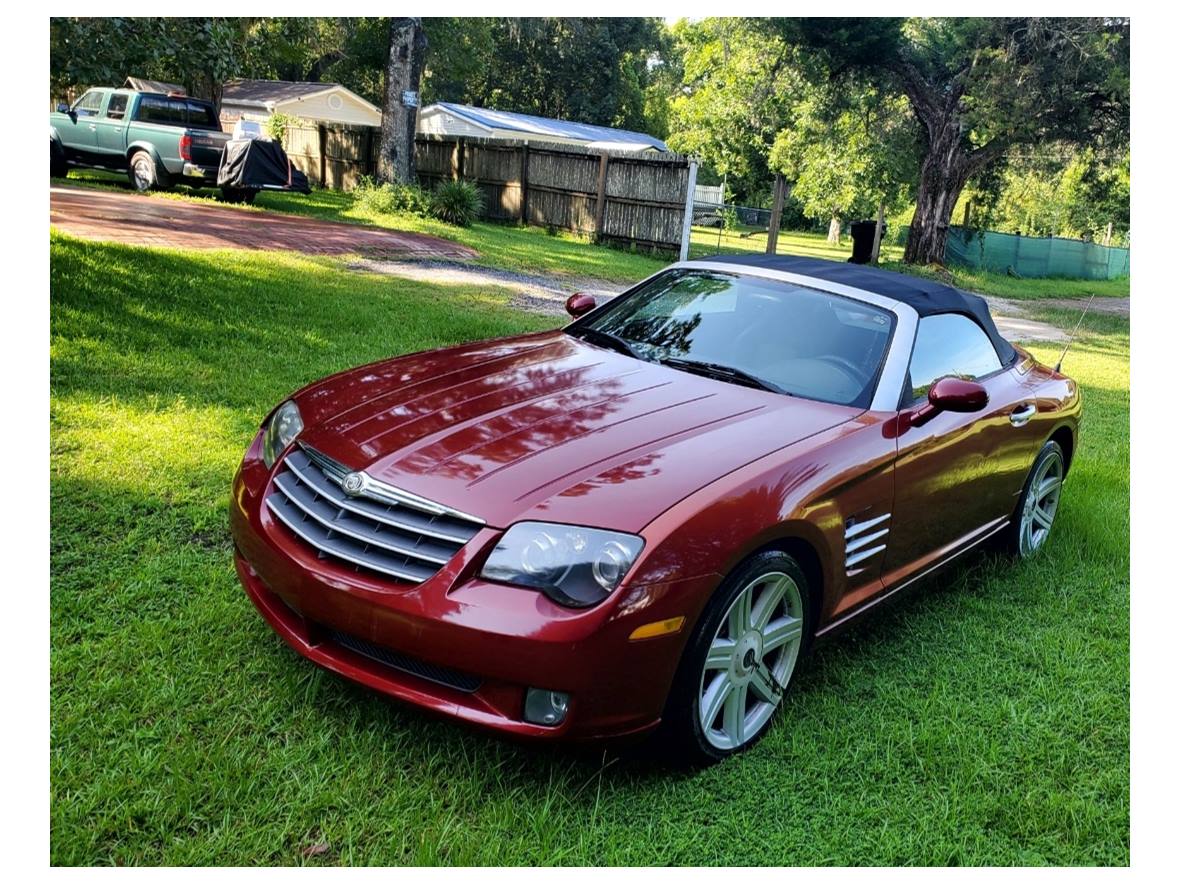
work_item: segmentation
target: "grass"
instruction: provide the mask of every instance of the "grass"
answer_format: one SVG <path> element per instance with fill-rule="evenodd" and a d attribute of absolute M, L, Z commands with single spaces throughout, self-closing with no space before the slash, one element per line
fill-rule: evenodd
<path fill-rule="evenodd" d="M 882 263 L 889 269 L 904 273 L 936 279 L 969 291 L 1015 300 L 1060 299 L 1087 299 L 1092 295 L 1099 297 L 1128 297 L 1130 293 L 1130 277 L 1124 277 L 1108 280 L 1086 280 L 1055 278 L 1015 278 L 1002 273 L 949 266 L 945 268 L 925 267 L 904 264 L 898 260 Z"/>
<path fill-rule="evenodd" d="M 720 231 L 716 228 L 693 226 L 690 244 L 690 257 L 720 254 L 764 253 L 767 245 L 766 229 L 743 226 L 729 231 Z M 842 237 L 838 244 L 830 244 L 824 234 L 794 231 L 780 231 L 776 249 L 777 254 L 819 258 L 837 261 L 846 261 L 852 253 L 852 243 L 850 237 Z M 882 258 L 887 261 L 899 261 L 904 250 L 900 247 L 882 243 Z"/>
<path fill-rule="evenodd" d="M 1089 318 L 1066 363 L 1086 394 L 1086 424 L 1053 539 L 1041 557 L 1025 565 L 981 555 L 815 651 L 771 733 L 751 753 L 695 775 L 665 770 L 648 758 L 517 746 L 420 714 L 331 676 L 288 650 L 256 614 L 234 578 L 226 519 L 230 477 L 262 414 L 289 391 L 318 376 L 379 357 L 458 341 L 536 329 L 550 321 L 509 311 L 506 293 L 490 288 L 440 286 L 344 272 L 339 261 L 270 253 L 188 253 L 88 243 L 51 236 L 51 861 L 56 864 L 1121 864 L 1129 862 L 1129 399 L 1127 322 L 1114 317 Z"/>
<path fill-rule="evenodd" d="M 365 211 L 348 192 L 315 189 L 311 195 L 260 192 L 253 207 L 234 206 L 242 211 L 274 211 L 348 223 L 367 224 L 436 235 L 472 247 L 480 254 L 474 263 L 502 269 L 627 283 L 642 279 L 667 265 L 669 259 L 597 245 L 565 231 L 550 236 L 543 228 L 479 222 L 466 229 L 411 215 L 382 215 Z M 1090 294 L 1128 296 L 1129 278 L 1105 281 L 1015 279 L 1001 274 L 961 269 L 929 269 L 901 264 L 902 247 L 883 245 L 884 267 L 906 273 L 930 276 L 979 293 L 1017 299 L 1058 298 L 1088 298 Z M 690 243 L 690 257 L 765 252 L 766 235 L 749 228 L 719 233 L 715 228 L 693 227 Z M 821 233 L 781 231 L 777 253 L 844 261 L 851 255 L 851 241 L 844 237 L 839 245 L 829 244 Z M 128 192 L 127 177 L 95 170 L 72 170 L 62 184 Z M 215 201 L 217 190 L 178 187 L 174 191 L 152 193 L 150 198 Z"/>

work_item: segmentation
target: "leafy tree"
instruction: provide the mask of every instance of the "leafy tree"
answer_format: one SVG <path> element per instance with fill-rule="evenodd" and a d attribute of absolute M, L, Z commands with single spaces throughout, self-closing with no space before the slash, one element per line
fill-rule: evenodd
<path fill-rule="evenodd" d="M 802 205 L 803 213 L 812 218 L 830 220 L 828 242 L 838 242 L 843 219 L 876 216 L 879 207 L 889 214 L 910 200 L 911 186 L 916 171 L 917 135 L 904 98 L 884 96 L 872 88 L 847 95 L 833 95 L 831 90 L 810 90 L 793 108 L 793 123 L 778 134 L 771 152 L 769 165 L 793 183 L 792 194 Z"/>
<path fill-rule="evenodd" d="M 427 19 L 424 26 L 431 43 L 439 36 L 438 52 L 428 57 L 426 78 L 430 99 L 468 103 L 491 108 L 632 129 L 645 128 L 645 91 L 649 81 L 649 61 L 661 44 L 661 21 L 647 18 L 551 18 Z"/>
<path fill-rule="evenodd" d="M 967 183 L 998 162 L 1013 146 L 1056 141 L 1075 143 L 1095 141 L 1110 147 L 1125 141 L 1129 127 L 1129 23 L 1124 19 L 1060 18 L 944 18 L 935 19 L 822 19 L 778 20 L 769 27 L 785 39 L 814 51 L 825 63 L 825 75 L 835 82 L 863 76 L 881 88 L 905 94 L 922 128 L 923 142 L 915 209 L 904 260 L 915 263 L 942 262 L 952 210 Z"/>
<path fill-rule="evenodd" d="M 709 18 L 694 22 L 680 20 L 672 30 L 683 72 L 683 86 L 670 101 L 668 145 L 675 150 L 698 157 L 706 167 L 725 180 L 728 192 L 743 203 L 757 205 L 769 199 L 771 176 L 768 157 L 776 137 L 790 122 L 792 101 L 804 84 L 791 62 L 787 43 L 751 19 Z"/>
<path fill-rule="evenodd" d="M 230 18 L 97 18 L 69 17 L 50 19 L 50 88 L 55 95 L 63 95 L 70 89 L 101 85 L 120 85 L 127 76 L 140 76 L 181 84 L 193 95 L 219 102 L 223 81 L 236 73 L 240 62 L 244 28 L 251 20 Z"/>

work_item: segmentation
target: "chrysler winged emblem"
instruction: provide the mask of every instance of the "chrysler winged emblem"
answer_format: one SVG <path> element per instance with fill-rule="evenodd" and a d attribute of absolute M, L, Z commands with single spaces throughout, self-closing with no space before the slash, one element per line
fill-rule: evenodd
<path fill-rule="evenodd" d="M 366 476 L 361 472 L 350 472 L 344 478 L 342 482 L 342 488 L 347 495 L 354 496 L 359 495 L 364 491 L 366 483 Z"/>

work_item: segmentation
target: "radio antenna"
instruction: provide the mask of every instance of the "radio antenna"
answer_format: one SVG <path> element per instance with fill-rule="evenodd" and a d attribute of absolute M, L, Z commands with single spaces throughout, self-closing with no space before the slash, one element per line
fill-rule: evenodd
<path fill-rule="evenodd" d="M 1096 292 L 1091 295 L 1072 333 L 1069 334 L 1064 348 L 1054 369 L 1055 372 L 1060 372 L 1063 361 L 1085 317 L 1088 312 L 1096 294 Z"/>

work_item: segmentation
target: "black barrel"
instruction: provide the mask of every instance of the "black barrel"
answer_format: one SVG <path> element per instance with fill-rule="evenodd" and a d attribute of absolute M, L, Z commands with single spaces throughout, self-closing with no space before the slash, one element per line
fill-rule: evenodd
<path fill-rule="evenodd" d="M 875 220 L 863 220 L 854 222 L 850 226 L 851 235 L 853 242 L 853 250 L 852 255 L 849 259 L 850 263 L 865 264 L 871 262 L 873 243 L 876 225 Z M 884 237 L 884 224 L 881 231 Z"/>

